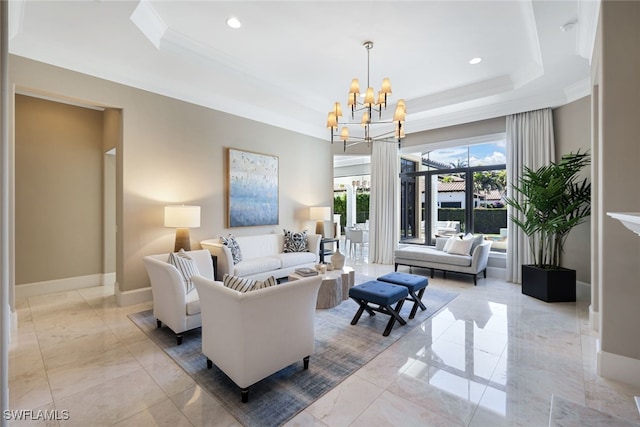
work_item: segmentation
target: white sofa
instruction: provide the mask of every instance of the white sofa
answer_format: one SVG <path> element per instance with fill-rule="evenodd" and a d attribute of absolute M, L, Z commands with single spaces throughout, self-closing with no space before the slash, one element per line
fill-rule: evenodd
<path fill-rule="evenodd" d="M 176 267 L 168 263 L 169 253 L 145 256 L 143 260 L 150 279 L 153 299 L 153 310 L 154 316 L 157 320 L 158 327 L 162 327 L 162 322 L 171 329 L 176 335 L 178 345 L 182 344 L 182 333 L 201 326 L 200 302 L 197 290 L 192 290 L 187 295 L 182 276 Z M 209 279 L 214 279 L 214 269 L 211 255 L 208 250 L 187 251 L 190 257 L 194 259 L 200 275 Z"/>
<path fill-rule="evenodd" d="M 396 249 L 394 255 L 395 271 L 397 271 L 399 265 L 413 266 L 427 268 L 431 269 L 431 275 L 432 279 L 434 275 L 434 270 L 443 270 L 445 279 L 447 271 L 472 275 L 473 277 L 474 285 L 477 285 L 477 275 L 483 273 L 486 279 L 486 269 L 492 241 L 484 241 L 475 247 L 470 255 L 464 255 L 450 254 L 442 250 L 444 243 L 447 239 L 438 238 L 436 246 L 409 245 Z"/>
<path fill-rule="evenodd" d="M 321 282 L 321 276 L 315 276 L 244 293 L 225 287 L 222 282 L 209 280 L 203 277 L 194 276 L 193 280 L 202 302 L 202 352 L 207 358 L 208 369 L 214 364 L 224 372 L 241 390 L 242 401 L 247 403 L 249 386 L 298 361 L 304 361 L 304 369 L 308 369 L 309 357 L 314 352 L 314 325 L 317 295 Z"/>
<path fill-rule="evenodd" d="M 308 252 L 283 253 L 284 241 L 284 234 L 269 234 L 249 236 L 236 236 L 235 238 L 240 248 L 242 255 L 242 261 L 234 265 L 230 249 L 221 243 L 219 239 L 210 239 L 199 242 L 203 249 L 209 250 L 211 254 L 217 257 L 217 264 L 216 279 L 221 280 L 225 273 L 236 276 L 250 278 L 258 280 L 264 280 L 272 275 L 277 279 L 286 277 L 297 268 L 313 266 L 319 262 L 320 242 L 322 236 L 315 234 L 308 235 Z"/>

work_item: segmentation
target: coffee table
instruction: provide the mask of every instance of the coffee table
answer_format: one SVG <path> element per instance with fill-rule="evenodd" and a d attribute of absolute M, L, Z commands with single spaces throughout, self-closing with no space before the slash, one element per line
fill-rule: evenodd
<path fill-rule="evenodd" d="M 355 273 L 353 268 L 345 266 L 344 269 L 328 271 L 324 274 L 320 274 L 322 281 L 319 291 L 316 308 L 321 309 L 333 308 L 338 305 L 343 301 L 349 298 L 349 289 L 354 286 L 355 278 Z M 292 272 L 288 277 L 289 281 L 302 279 L 304 277 Z"/>

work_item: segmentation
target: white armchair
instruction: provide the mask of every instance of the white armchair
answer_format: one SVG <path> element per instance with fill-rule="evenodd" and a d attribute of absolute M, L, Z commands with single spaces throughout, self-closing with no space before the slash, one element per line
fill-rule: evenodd
<path fill-rule="evenodd" d="M 192 290 L 187 295 L 182 276 L 176 267 L 168 263 L 169 253 L 164 254 L 144 256 L 143 261 L 150 279 L 153 298 L 153 312 L 159 328 L 163 323 L 171 329 L 176 335 L 178 345 L 182 344 L 182 333 L 201 326 L 200 302 L 197 290 Z M 190 257 L 194 259 L 200 275 L 210 279 L 214 279 L 214 273 L 212 257 L 208 250 L 187 251 Z"/>
<path fill-rule="evenodd" d="M 309 357 L 314 351 L 314 325 L 317 295 L 321 282 L 321 276 L 315 276 L 245 293 L 241 293 L 226 287 L 222 283 L 196 276 L 193 280 L 202 302 L 202 352 L 207 358 L 207 365 L 210 369 L 214 363 L 220 369 L 240 388 L 242 401 L 247 403 L 249 386 L 286 367 L 300 360 L 304 360 L 304 369 L 308 369 Z"/>

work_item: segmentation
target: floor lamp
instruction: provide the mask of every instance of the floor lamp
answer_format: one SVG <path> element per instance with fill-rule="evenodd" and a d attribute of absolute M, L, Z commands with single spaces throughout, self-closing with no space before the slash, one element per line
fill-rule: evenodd
<path fill-rule="evenodd" d="M 320 234 L 323 238 L 325 237 L 324 230 L 324 222 L 331 219 L 331 207 L 310 207 L 310 220 L 316 220 L 316 228 L 315 233 Z"/>
<path fill-rule="evenodd" d="M 174 250 L 176 253 L 182 248 L 186 251 L 191 251 L 189 228 L 196 228 L 200 227 L 200 206 L 177 205 L 173 206 L 166 206 L 164 212 L 164 223 L 165 227 L 176 228 L 176 234 Z"/>

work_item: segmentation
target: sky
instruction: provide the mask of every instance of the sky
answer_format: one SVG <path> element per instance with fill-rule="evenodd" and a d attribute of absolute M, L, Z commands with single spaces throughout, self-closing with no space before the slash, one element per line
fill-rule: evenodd
<path fill-rule="evenodd" d="M 458 164 L 461 162 L 469 160 L 469 166 L 476 166 L 498 164 L 506 164 L 506 141 L 501 140 L 492 142 L 474 145 L 448 148 L 436 150 L 429 153 L 429 159 L 437 161 L 446 164 Z"/>

